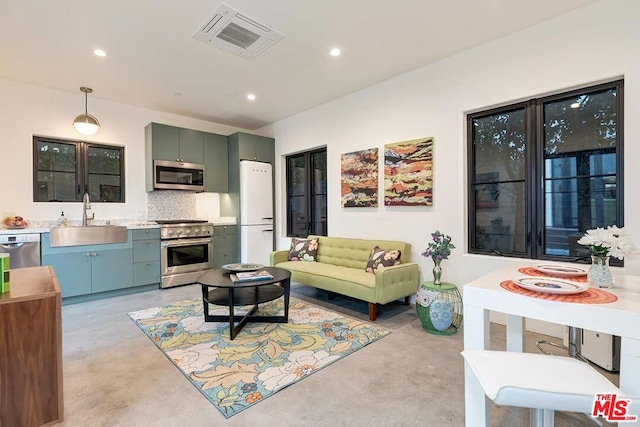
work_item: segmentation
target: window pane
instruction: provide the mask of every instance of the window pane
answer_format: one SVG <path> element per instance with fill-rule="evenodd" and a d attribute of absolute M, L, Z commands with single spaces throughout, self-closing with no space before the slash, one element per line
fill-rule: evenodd
<path fill-rule="evenodd" d="M 76 143 L 67 144 L 40 140 L 36 145 L 37 167 L 38 170 L 68 172 L 76 172 Z"/>
<path fill-rule="evenodd" d="M 326 195 L 321 195 L 317 196 L 313 196 L 312 201 L 312 218 L 313 216 L 312 228 L 310 234 L 327 235 L 327 200 Z"/>
<path fill-rule="evenodd" d="M 288 157 L 288 192 L 289 196 L 301 196 L 306 194 L 307 182 L 307 178 L 305 160 L 305 155 L 300 155 L 302 156 Z"/>
<path fill-rule="evenodd" d="M 88 173 L 115 175 L 120 175 L 121 167 L 121 148 L 110 148 L 102 146 L 89 146 L 87 151 L 88 157 Z"/>
<path fill-rule="evenodd" d="M 306 197 L 303 196 L 289 197 L 289 214 L 288 218 L 289 222 L 289 231 L 292 236 L 305 237 L 309 234 L 307 231 L 307 210 Z"/>
<path fill-rule="evenodd" d="M 37 201 L 74 201 L 76 198 L 76 190 L 77 186 L 75 173 L 59 172 L 48 172 L 38 171 L 37 174 L 36 193 Z"/>
<path fill-rule="evenodd" d="M 104 175 L 89 175 L 88 179 L 89 191 L 88 190 L 91 201 L 112 202 L 116 202 L 121 201 L 121 191 L 120 176 Z"/>
<path fill-rule="evenodd" d="M 524 108 L 515 110 L 478 118 L 472 119 L 473 133 L 473 145 L 475 161 L 474 168 L 475 182 L 524 180 L 525 176 L 525 131 Z"/>
<path fill-rule="evenodd" d="M 582 256 L 587 254 L 587 249 L 576 242 L 587 229 L 612 225 L 617 223 L 617 209 L 616 156 L 618 116 L 615 88 L 569 97 L 543 104 L 544 126 L 544 230 L 544 255 Z"/>
<path fill-rule="evenodd" d="M 475 186 L 476 198 L 475 244 L 473 249 L 513 253 L 526 253 L 526 238 L 525 185 L 523 181 L 517 183 L 491 184 L 479 184 Z M 480 194 L 487 194 L 486 198 Z"/>

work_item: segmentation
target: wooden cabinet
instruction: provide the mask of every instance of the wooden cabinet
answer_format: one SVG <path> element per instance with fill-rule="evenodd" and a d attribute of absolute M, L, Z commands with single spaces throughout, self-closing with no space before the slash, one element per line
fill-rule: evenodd
<path fill-rule="evenodd" d="M 201 164 L 203 163 L 203 155 L 204 133 L 199 131 L 187 129 L 156 123 L 150 123 L 145 129 L 145 143 L 148 143 L 151 154 L 151 160 L 159 160 L 176 161 Z"/>
<path fill-rule="evenodd" d="M 129 238 L 127 243 L 122 243 L 95 245 L 85 245 L 61 247 L 50 247 L 50 233 L 43 233 L 41 236 L 42 264 L 54 267 L 60 284 L 63 298 L 102 292 L 118 289 L 133 287 L 133 264 L 131 231 L 129 231 Z"/>
<path fill-rule="evenodd" d="M 63 376 L 62 351 L 61 291 L 53 269 L 45 266 L 10 270 L 11 291 L 0 295 L 0 426 L 34 426 L 49 425 L 63 421 Z"/>
<path fill-rule="evenodd" d="M 205 176 L 205 191 L 209 192 L 228 193 L 228 145 L 226 136 L 209 133 L 204 133 L 204 154 Z"/>
<path fill-rule="evenodd" d="M 226 225 L 224 226 L 214 226 L 213 239 L 213 256 L 214 268 L 217 269 L 226 264 L 234 263 L 239 261 L 238 255 L 237 238 L 237 226 L 233 225 Z"/>
<path fill-rule="evenodd" d="M 160 229 L 146 229 L 132 230 L 133 248 L 133 286 L 142 286 L 152 284 L 160 284 L 160 252 L 161 248 L 160 243 Z"/>

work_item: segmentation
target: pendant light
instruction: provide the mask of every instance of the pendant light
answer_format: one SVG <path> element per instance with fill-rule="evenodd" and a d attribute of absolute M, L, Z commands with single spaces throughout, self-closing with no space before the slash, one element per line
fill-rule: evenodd
<path fill-rule="evenodd" d="M 87 95 L 92 92 L 92 88 L 82 87 L 79 90 L 85 94 L 85 113 L 77 116 L 73 122 L 74 126 L 78 132 L 84 135 L 92 135 L 96 133 L 100 128 L 100 124 L 96 117 L 88 114 L 87 109 Z"/>

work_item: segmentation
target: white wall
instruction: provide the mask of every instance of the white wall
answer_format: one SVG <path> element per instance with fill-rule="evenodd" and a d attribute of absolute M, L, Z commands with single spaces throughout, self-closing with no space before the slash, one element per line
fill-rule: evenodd
<path fill-rule="evenodd" d="M 32 185 L 32 135 L 42 135 L 65 139 L 81 140 L 125 146 L 126 203 L 93 203 L 97 218 L 129 219 L 146 218 L 147 201 L 145 189 L 144 160 L 144 127 L 151 121 L 226 135 L 243 130 L 237 128 L 103 100 L 91 95 L 88 100 L 88 112 L 99 119 L 102 128 L 96 135 L 85 137 L 76 132 L 72 124 L 74 118 L 84 111 L 84 96 L 78 89 L 77 94 L 67 93 L 0 79 L 0 181 L 2 189 L 0 193 L 0 215 L 10 212 L 35 220 L 56 220 L 63 209 L 69 219 L 80 219 L 82 212 L 81 203 L 34 203 Z"/>
<path fill-rule="evenodd" d="M 410 242 L 413 247 L 413 261 L 419 263 L 423 281 L 431 277 L 432 261 L 420 256 L 430 239 L 430 232 L 437 229 L 451 235 L 457 247 L 451 258 L 443 263 L 443 280 L 463 284 L 509 262 L 514 265 L 533 264 L 530 260 L 499 258 L 466 254 L 467 200 L 465 113 L 566 89 L 618 78 L 625 77 L 624 165 L 625 169 L 625 225 L 635 236 L 635 242 L 640 248 L 640 219 L 637 214 L 640 205 L 635 186 L 640 180 L 640 143 L 640 121 L 636 119 L 640 112 L 640 56 L 637 51 L 640 40 L 640 3 L 635 0 L 603 0 L 590 6 L 437 63 L 408 73 L 297 115 L 260 130 L 264 134 L 276 138 L 276 156 L 281 158 L 276 166 L 277 186 L 278 249 L 288 248 L 289 240 L 285 235 L 286 193 L 283 169 L 285 155 L 323 145 L 327 146 L 329 236 L 392 239 Z M 432 207 L 384 207 L 380 186 L 378 208 L 340 208 L 340 154 L 373 147 L 383 148 L 384 144 L 419 138 L 434 136 L 434 203 Z M 640 259 L 626 260 L 625 272 L 640 275 Z M 383 177 L 383 165 L 380 161 L 379 177 Z"/>

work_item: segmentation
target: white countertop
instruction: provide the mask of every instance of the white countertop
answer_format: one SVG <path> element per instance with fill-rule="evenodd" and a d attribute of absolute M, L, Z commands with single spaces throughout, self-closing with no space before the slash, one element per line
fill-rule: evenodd
<path fill-rule="evenodd" d="M 57 226 L 57 221 L 31 221 L 27 220 L 28 226 L 23 229 L 14 229 L 0 228 L 0 235 L 19 234 L 46 233 L 50 232 L 50 229 Z M 91 225 L 107 225 L 107 221 L 111 225 L 121 225 L 125 226 L 129 229 L 142 229 L 157 228 L 161 227 L 154 221 L 120 219 L 112 219 L 110 220 L 97 220 L 91 221 Z M 211 218 L 205 219 L 214 225 L 236 225 L 236 217 L 221 217 L 219 218 Z M 81 225 L 81 220 L 73 220 L 69 222 L 68 226 L 77 226 Z"/>

